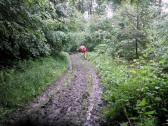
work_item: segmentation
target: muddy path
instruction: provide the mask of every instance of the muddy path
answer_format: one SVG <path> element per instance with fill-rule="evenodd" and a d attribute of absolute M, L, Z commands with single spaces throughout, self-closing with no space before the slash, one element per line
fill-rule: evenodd
<path fill-rule="evenodd" d="M 52 85 L 40 96 L 23 108 L 11 115 L 10 119 L 3 125 L 12 126 L 23 126 L 27 125 L 42 126 L 100 126 L 102 121 L 101 113 L 102 105 L 102 90 L 101 86 L 100 81 L 96 73 L 96 71 L 93 65 L 87 61 L 82 59 L 80 54 L 72 54 L 71 57 L 71 68 L 62 78 Z"/>

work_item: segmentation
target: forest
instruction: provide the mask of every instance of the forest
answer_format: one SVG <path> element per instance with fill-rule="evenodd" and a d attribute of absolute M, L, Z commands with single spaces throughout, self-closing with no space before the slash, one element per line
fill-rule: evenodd
<path fill-rule="evenodd" d="M 94 72 L 91 68 L 93 64 L 101 81 L 103 106 L 100 116 L 104 122 L 97 125 L 108 126 L 168 126 L 168 0 L 0 0 L 0 121 L 0 125 L 3 120 L 8 120 L 12 114 L 42 94 L 52 84 L 66 73 L 71 63 L 74 70 L 72 74 L 68 74 L 65 84 L 68 88 L 69 83 L 79 76 L 77 68 L 86 71 L 87 85 L 86 89 L 88 93 L 82 96 L 86 105 L 91 104 L 89 100 L 90 92 L 95 89 L 90 84 L 94 79 Z M 76 56 L 79 52 L 79 47 L 84 44 L 89 50 L 85 60 L 80 54 L 81 60 Z M 85 124 L 85 126 L 98 126 L 95 124 Z M 79 86 L 74 86 L 78 88 L 84 89 Z M 73 62 L 83 62 L 79 64 Z M 92 65 L 88 65 L 90 62 Z M 82 123 L 77 125 L 83 125 Z"/>

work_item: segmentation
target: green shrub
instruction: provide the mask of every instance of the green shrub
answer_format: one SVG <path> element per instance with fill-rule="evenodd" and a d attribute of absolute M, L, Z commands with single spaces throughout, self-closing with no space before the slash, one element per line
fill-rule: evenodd
<path fill-rule="evenodd" d="M 69 32 L 66 36 L 66 40 L 67 42 L 65 46 L 65 49 L 63 49 L 70 52 L 74 52 L 78 50 L 81 44 L 82 45 L 84 43 L 85 39 L 85 33 L 83 32 L 77 33 L 79 32 Z"/>
<path fill-rule="evenodd" d="M 62 51 L 62 50 L 64 46 L 66 43 L 66 37 L 64 32 L 60 31 L 49 31 L 46 36 L 47 40 L 48 44 L 49 43 L 51 50 L 51 54 L 55 54 L 53 55 L 58 54 Z"/>
<path fill-rule="evenodd" d="M 168 91 L 168 74 L 158 73 L 157 68 L 155 68 L 149 63 L 142 66 L 140 62 L 136 61 L 130 65 L 125 61 L 121 59 L 116 59 L 118 58 L 113 59 L 106 54 L 101 54 L 89 53 L 89 59 L 96 64 L 99 71 L 102 77 L 102 82 L 105 88 L 104 96 L 104 100 L 107 101 L 107 107 L 104 112 L 107 118 L 114 120 L 122 121 L 126 121 L 127 119 L 124 113 L 125 109 L 128 116 L 132 122 L 140 122 L 139 124 L 144 125 L 142 126 L 152 125 L 156 124 L 156 120 L 158 124 L 165 123 L 167 118 L 168 111 L 166 106 L 168 106 L 168 97 L 167 99 Z M 157 121 L 156 119 L 157 116 Z"/>

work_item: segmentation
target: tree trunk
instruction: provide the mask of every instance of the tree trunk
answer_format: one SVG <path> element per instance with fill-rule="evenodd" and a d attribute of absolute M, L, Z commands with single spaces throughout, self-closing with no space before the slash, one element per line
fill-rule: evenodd
<path fill-rule="evenodd" d="M 128 122 L 128 125 L 131 126 L 132 126 L 132 124 L 128 116 L 128 114 L 126 108 L 125 107 L 123 108 L 124 114 Z"/>
<path fill-rule="evenodd" d="M 140 30 L 139 23 L 139 3 L 137 3 L 137 15 L 136 26 L 138 32 Z M 135 43 L 135 50 L 136 58 L 138 59 L 139 58 L 138 49 L 138 40 L 139 42 L 138 38 L 136 38 Z"/>
<path fill-rule="evenodd" d="M 138 39 L 136 39 L 135 42 L 135 46 L 136 58 L 138 59 L 139 58 L 138 49 Z"/>
<path fill-rule="evenodd" d="M 159 0 L 159 8 L 158 12 L 159 10 L 158 14 L 161 15 L 162 7 L 162 0 Z"/>
<path fill-rule="evenodd" d="M 92 5 L 93 7 L 92 3 L 93 5 L 92 0 L 90 2 L 90 15 L 92 15 Z"/>
<path fill-rule="evenodd" d="M 82 3 L 81 7 L 82 6 L 81 10 L 82 8 L 82 13 L 84 13 L 84 0 L 80 1 L 82 2 L 81 5 Z"/>

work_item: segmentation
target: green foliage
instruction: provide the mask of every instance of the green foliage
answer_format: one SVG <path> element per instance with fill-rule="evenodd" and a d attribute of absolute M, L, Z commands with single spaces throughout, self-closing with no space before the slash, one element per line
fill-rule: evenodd
<path fill-rule="evenodd" d="M 167 97 L 168 87 L 167 83 L 168 81 L 168 75 L 163 73 L 160 77 L 160 73 L 158 73 L 157 68 L 153 68 L 153 65 L 147 64 L 142 65 L 139 61 L 136 61 L 130 65 L 128 64 L 129 62 L 124 61 L 121 59 L 116 59 L 118 58 L 113 59 L 106 54 L 90 54 L 89 59 L 93 61 L 97 66 L 99 70 L 103 80 L 104 88 L 105 86 L 104 98 L 107 102 L 107 107 L 105 113 L 107 117 L 113 120 L 119 120 L 121 121 L 127 118 L 123 114 L 124 111 L 123 108 L 126 108 L 128 115 L 132 122 L 137 122 L 138 120 L 140 126 L 155 125 L 155 118 L 157 117 L 160 123 L 166 122 L 166 116 L 168 111 L 166 106 L 168 106 L 168 101 Z"/>
<path fill-rule="evenodd" d="M 116 37 L 116 40 L 119 42 L 114 44 L 116 44 L 116 50 L 118 54 L 120 57 L 124 57 L 127 59 L 138 58 L 139 55 L 142 55 L 141 52 L 142 51 L 146 48 L 147 43 L 149 43 L 148 36 L 147 38 L 147 33 L 146 29 L 150 28 L 149 27 L 149 24 L 151 20 L 151 17 L 152 13 L 149 8 L 148 6 L 149 5 L 144 2 L 141 3 L 136 6 L 132 6 L 128 4 L 124 4 L 118 11 L 118 14 L 113 20 L 119 24 L 114 24 L 117 28 L 118 26 L 118 33 Z"/>
<path fill-rule="evenodd" d="M 155 126 L 156 124 L 156 123 L 154 119 L 146 119 L 142 122 L 137 124 L 139 126 Z"/>
<path fill-rule="evenodd" d="M 105 89 L 104 98 L 107 102 L 106 115 L 111 119 L 120 121 L 123 126 L 128 125 L 128 119 L 140 126 L 148 126 L 161 125 L 161 123 L 166 123 L 168 112 L 167 108 L 168 104 L 167 96 L 168 89 L 167 85 L 168 81 L 168 46 L 167 42 L 168 38 L 168 18 L 167 14 L 161 11 L 161 0 L 96 0 L 98 6 L 95 6 L 93 0 L 7 0 L 0 0 L 0 67 L 4 69 L 0 72 L 1 86 L 0 90 L 2 98 L 0 105 L 6 106 L 0 109 L 0 113 L 8 112 L 17 106 L 19 106 L 26 102 L 34 96 L 38 94 L 45 83 L 53 80 L 53 76 L 59 73 L 50 74 L 56 70 L 52 68 L 56 66 L 57 62 L 62 63 L 60 67 L 64 67 L 65 60 L 59 58 L 55 61 L 52 57 L 40 58 L 41 57 L 60 54 L 62 50 L 70 52 L 77 51 L 81 44 L 87 46 L 90 51 L 96 51 L 97 54 L 91 54 L 90 58 L 97 66 L 102 77 Z M 106 11 L 110 6 L 113 11 L 114 16 L 111 18 L 106 17 Z M 13 68 L 3 68 L 12 64 L 13 61 Z M 25 95 L 21 96 L 22 90 L 24 91 Z M 16 60 L 22 60 L 15 64 Z M 40 82 L 43 78 L 45 82 Z M 16 99 L 16 104 L 12 101 Z M 124 113 L 128 114 L 128 118 L 126 116 Z M 51 75 L 49 78 L 46 74 Z M 29 88 L 26 86 L 30 84 Z M 87 13 L 89 14 L 86 19 Z"/>
<path fill-rule="evenodd" d="M 153 12 L 148 0 L 144 1 L 140 1 L 137 3 L 131 4 L 128 2 L 124 2 L 124 4 L 121 4 L 119 8 L 115 10 L 115 14 L 113 18 L 109 18 L 102 16 L 93 16 L 91 21 L 90 21 L 88 30 L 89 36 L 86 37 L 87 41 L 86 40 L 86 45 L 89 45 L 90 48 L 94 48 L 96 44 L 97 45 L 101 43 L 105 43 L 109 46 L 107 50 L 112 56 L 116 56 L 123 57 L 127 59 L 132 59 L 137 58 L 142 55 L 142 51 L 144 51 L 147 47 L 150 41 L 149 38 L 148 31 L 152 22 L 153 16 L 155 12 Z"/>
<path fill-rule="evenodd" d="M 105 89 L 104 98 L 107 102 L 107 106 L 104 112 L 107 118 L 112 120 L 112 122 L 127 122 L 125 123 L 120 123 L 123 125 L 128 125 L 128 118 L 134 124 L 134 123 L 139 126 L 153 126 L 162 124 L 167 123 L 167 119 L 168 111 L 166 106 L 168 106 L 168 99 L 166 98 L 168 90 L 168 85 L 167 87 L 168 79 L 168 65 L 168 60 L 167 35 L 166 36 L 167 30 L 165 26 L 167 26 L 167 15 L 163 13 L 162 15 L 158 15 L 158 9 L 156 9 L 157 5 L 150 5 L 152 1 L 145 0 L 145 1 L 137 0 L 139 1 L 117 1 L 120 5 L 115 10 L 115 15 L 111 18 L 103 18 L 97 17 L 92 19 L 93 23 L 90 23 L 88 42 L 90 46 L 94 48 L 97 54 L 90 54 L 89 59 L 95 63 L 102 77 L 103 82 Z M 97 36 L 102 34 L 100 33 L 104 33 L 102 38 Z M 128 117 L 126 115 L 128 113 Z"/>
<path fill-rule="evenodd" d="M 99 70 L 102 77 L 105 88 L 104 99 L 107 101 L 106 116 L 114 121 L 115 120 L 125 122 L 129 119 L 133 122 L 140 126 L 161 125 L 162 123 L 166 123 L 168 113 L 166 106 L 168 106 L 167 97 L 166 99 L 168 89 L 167 85 L 168 75 L 167 77 L 168 69 L 168 62 L 167 34 L 167 14 L 162 13 L 162 15 L 158 15 L 159 8 L 155 3 L 160 1 L 138 0 L 132 0 L 124 1 L 112 1 L 119 5 L 115 10 L 113 18 L 104 18 L 103 16 L 97 15 L 92 16 L 92 17 L 85 32 L 87 32 L 85 44 L 91 50 L 95 50 L 97 54 L 94 54 L 89 57 L 97 66 Z M 128 114 L 128 118 L 125 115 L 125 109 Z M 126 126 L 126 123 L 122 124 Z"/>
<path fill-rule="evenodd" d="M 1 110 L 0 118 L 10 111 L 19 107 L 23 105 L 29 101 L 33 98 L 40 94 L 52 83 L 56 80 L 64 73 L 67 68 L 68 61 L 67 60 L 67 56 L 61 54 L 60 56 L 52 57 L 41 58 L 34 60 L 26 60 L 18 62 L 16 66 L 10 69 L 6 68 L 1 70 L 0 73 L 0 112 Z"/>
<path fill-rule="evenodd" d="M 15 0 L 16 1 L 3 1 L 0 5 L 2 10 L 0 13 L 1 20 L 0 25 L 1 23 L 0 34 L 1 38 L 0 47 L 1 56 L 0 57 L 2 59 L 26 58 L 27 56 L 36 57 L 40 56 L 41 55 L 48 55 L 50 51 L 49 46 L 46 42 L 46 40 L 43 32 L 41 28 L 39 27 L 42 23 L 40 16 L 35 16 L 34 14 L 30 14 L 27 7 L 26 9 L 24 6 L 27 2 L 28 1 L 23 2 Z M 9 8 L 11 9 L 6 9 Z"/>
<path fill-rule="evenodd" d="M 47 39 L 49 44 L 50 44 L 51 48 L 50 46 L 51 50 L 52 55 L 53 54 L 57 54 L 63 49 L 63 45 L 65 45 L 66 41 L 66 37 L 64 32 L 60 31 L 54 31 L 56 32 L 52 31 L 50 32 L 48 32 L 48 34 L 46 36 Z"/>
<path fill-rule="evenodd" d="M 65 23 L 68 31 L 71 32 L 75 32 L 84 31 L 85 29 L 86 23 L 88 23 L 84 20 L 84 16 L 80 13 L 74 8 L 71 9 L 71 14 L 69 18 L 65 20 Z"/>
<path fill-rule="evenodd" d="M 112 24 L 110 20 L 103 18 L 98 19 L 96 16 L 94 19 L 93 17 L 93 21 L 91 21 L 88 25 L 88 26 L 85 31 L 86 32 L 85 36 L 85 40 L 84 43 L 90 50 L 94 50 L 94 48 L 98 45 L 102 43 L 109 43 L 111 40 L 112 35 L 111 34 L 112 28 L 111 26 Z"/>
<path fill-rule="evenodd" d="M 80 45 L 84 43 L 85 41 L 85 33 L 83 32 L 80 33 L 76 32 L 71 32 L 69 33 L 68 33 L 66 38 L 67 42 L 66 46 L 65 44 L 65 49 L 66 51 L 75 52 L 79 49 Z"/>
<path fill-rule="evenodd" d="M 0 16 L 0 59 L 4 62 L 6 62 L 6 60 L 21 59 L 32 57 L 34 58 L 42 56 L 47 56 L 54 53 L 58 54 L 63 48 L 66 42 L 66 37 L 64 32 L 68 29 L 66 29 L 67 27 L 63 24 L 66 24 L 63 18 L 67 17 L 71 14 L 67 14 L 67 10 L 65 5 L 60 1 L 56 1 L 60 4 L 55 6 L 54 1 L 52 2 L 48 0 L 26 0 L 28 1 L 18 0 L 2 0 L 0 3 L 0 9 L 1 7 Z"/>
<path fill-rule="evenodd" d="M 72 8 L 72 13 L 70 17 L 71 18 L 66 19 L 65 22 L 67 31 L 66 34 L 66 43 L 64 43 L 64 50 L 70 52 L 74 52 L 78 50 L 81 44 L 84 44 L 85 40 L 86 37 L 85 37 L 87 33 L 85 32 L 86 22 L 84 19 L 82 14 L 78 12 L 75 8 Z"/>

